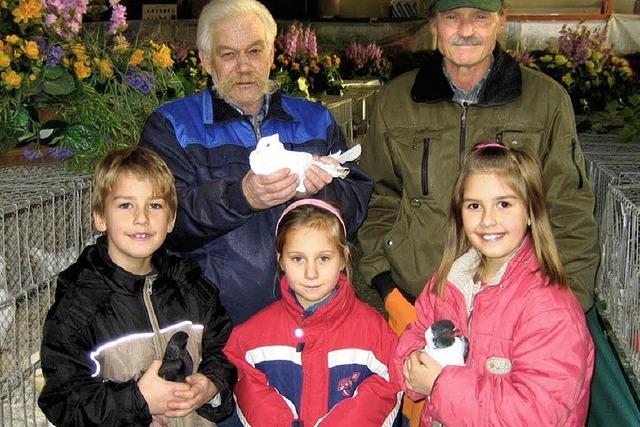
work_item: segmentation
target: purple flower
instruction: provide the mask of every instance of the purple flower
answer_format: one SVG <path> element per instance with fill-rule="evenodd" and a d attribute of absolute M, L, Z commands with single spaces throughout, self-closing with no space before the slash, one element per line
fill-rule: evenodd
<path fill-rule="evenodd" d="M 177 42 L 173 48 L 172 53 L 173 58 L 176 63 L 180 63 L 185 62 L 188 56 L 188 48 L 186 43 L 184 42 Z"/>
<path fill-rule="evenodd" d="M 49 157 L 55 160 L 60 160 L 71 157 L 73 155 L 73 151 L 69 149 L 65 148 L 55 147 L 48 147 L 47 154 Z"/>
<path fill-rule="evenodd" d="M 23 155 L 26 159 L 31 161 L 35 160 L 39 160 L 43 158 L 45 154 L 41 151 L 37 149 L 32 149 L 28 146 L 22 150 Z"/>
<path fill-rule="evenodd" d="M 39 36 L 34 38 L 37 44 L 39 52 L 43 52 L 47 50 L 47 40 L 44 38 Z"/>
<path fill-rule="evenodd" d="M 155 80 L 152 74 L 136 70 L 128 70 L 125 75 L 125 82 L 131 87 L 137 90 L 143 94 L 148 94 L 155 89 Z"/>
<path fill-rule="evenodd" d="M 46 65 L 52 67 L 58 65 L 64 56 L 64 51 L 60 45 L 56 44 L 56 45 L 51 46 L 47 52 L 47 56 Z"/>

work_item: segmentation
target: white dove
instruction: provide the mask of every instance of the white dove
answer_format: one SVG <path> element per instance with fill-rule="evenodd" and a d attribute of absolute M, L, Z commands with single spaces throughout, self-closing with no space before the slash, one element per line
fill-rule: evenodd
<path fill-rule="evenodd" d="M 249 162 L 253 172 L 260 175 L 271 174 L 282 168 L 289 168 L 291 173 L 298 174 L 300 181 L 296 191 L 303 192 L 307 191 L 304 185 L 304 173 L 311 165 L 315 165 L 323 169 L 333 177 L 344 178 L 349 174 L 349 168 L 338 165 L 324 163 L 313 159 L 312 154 L 306 152 L 288 151 L 280 141 L 278 133 L 273 135 L 260 138 L 254 151 L 249 154 Z M 361 153 L 361 146 L 358 144 L 342 154 L 341 151 L 328 155 L 342 164 L 349 161 L 357 160 Z"/>

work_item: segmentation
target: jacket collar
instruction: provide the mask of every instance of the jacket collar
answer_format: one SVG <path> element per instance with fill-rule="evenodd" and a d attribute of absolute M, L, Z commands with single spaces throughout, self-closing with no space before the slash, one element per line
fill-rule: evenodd
<path fill-rule="evenodd" d="M 521 95 L 522 87 L 522 76 L 518 63 L 497 44 L 493 52 L 494 62 L 479 96 L 479 105 L 501 105 L 512 101 Z M 447 79 L 442 70 L 443 64 L 443 55 L 437 50 L 420 68 L 416 76 L 411 92 L 412 99 L 416 102 L 422 102 L 431 103 L 446 100 L 452 100 L 454 94 Z"/>
<path fill-rule="evenodd" d="M 237 109 L 218 96 L 214 89 L 209 88 L 203 100 L 203 123 L 208 124 L 221 123 L 243 119 L 244 115 L 240 113 Z M 285 121 L 293 121 L 292 117 L 284 108 L 282 104 L 282 95 L 280 91 L 277 91 L 270 96 L 269 109 L 265 121 L 269 118 L 273 118 Z"/>
<path fill-rule="evenodd" d="M 458 258 L 453 264 L 447 277 L 447 281 L 458 289 L 464 295 L 468 313 L 470 311 L 472 302 L 475 294 L 480 291 L 480 284 L 474 281 L 474 276 L 480 262 L 480 255 L 475 248 L 470 248 L 467 252 Z M 527 235 L 523 241 L 520 247 L 512 257 L 501 267 L 496 276 L 487 286 L 504 285 L 502 286 L 514 285 L 516 281 L 516 275 L 537 270 L 539 270 L 539 265 L 535 256 L 530 235 Z"/>
<path fill-rule="evenodd" d="M 114 291 L 118 292 L 131 293 L 136 294 L 140 293 L 145 280 L 145 276 L 135 275 L 121 268 L 112 261 L 108 254 L 108 244 L 107 237 L 103 235 L 98 238 L 95 245 L 88 247 L 88 257 L 90 262 L 95 270 L 109 278 L 108 284 Z M 152 264 L 155 270 L 159 274 L 166 274 L 168 269 L 168 256 L 163 245 L 152 256 Z"/>
<path fill-rule="evenodd" d="M 327 304 L 321 306 L 312 314 L 304 319 L 305 324 L 315 324 L 329 322 L 342 322 L 351 311 L 355 298 L 355 291 L 345 275 L 341 274 L 338 281 L 337 292 Z M 299 304 L 294 294 L 291 290 L 285 277 L 283 276 L 280 283 L 282 299 L 288 311 L 298 318 L 302 318 L 304 311 L 303 307 Z"/>

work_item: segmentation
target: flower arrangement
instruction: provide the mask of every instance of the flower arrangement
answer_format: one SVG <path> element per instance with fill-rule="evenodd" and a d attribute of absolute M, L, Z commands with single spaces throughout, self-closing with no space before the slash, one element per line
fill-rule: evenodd
<path fill-rule="evenodd" d="M 344 77 L 349 79 L 360 78 L 378 78 L 384 81 L 388 81 L 391 73 L 391 65 L 387 58 L 383 57 L 383 50 L 374 43 L 370 43 L 365 46 L 355 42 L 352 42 L 345 52 L 340 67 L 341 73 Z"/>
<path fill-rule="evenodd" d="M 571 96 L 576 112 L 586 113 L 590 111 L 603 110 L 608 102 L 624 96 L 629 90 L 633 73 L 627 60 L 614 54 L 613 49 L 606 41 L 605 29 L 597 30 L 591 30 L 582 24 L 574 28 L 564 25 L 560 31 L 558 46 L 528 53 L 516 52 L 513 56 L 525 65 L 540 70 L 562 84 L 567 90 Z"/>
<path fill-rule="evenodd" d="M 325 92 L 329 94 L 340 94 L 343 90 L 339 71 L 340 59 L 336 54 L 319 54 L 315 30 L 309 26 L 305 28 L 300 24 L 295 23 L 290 26 L 287 31 L 278 35 L 275 44 L 275 58 L 272 67 L 271 77 L 279 82 L 283 92 L 296 96 L 303 96 L 308 98 L 310 94 L 315 94 Z"/>
<path fill-rule="evenodd" d="M 122 35 L 126 25 L 126 10 L 119 0 L 109 0 L 112 9 L 107 38 L 82 30 L 82 19 L 87 9 L 87 0 L 0 0 L 0 34 L 4 35 L 0 42 L 0 152 L 18 145 L 23 146 L 25 156 L 31 159 L 49 156 L 56 158 L 73 155 L 71 163 L 81 169 L 90 169 L 97 159 L 112 148 L 137 143 L 144 119 L 162 102 L 184 94 L 183 82 L 173 69 L 175 61 L 169 46 L 151 41 L 134 46 Z"/>

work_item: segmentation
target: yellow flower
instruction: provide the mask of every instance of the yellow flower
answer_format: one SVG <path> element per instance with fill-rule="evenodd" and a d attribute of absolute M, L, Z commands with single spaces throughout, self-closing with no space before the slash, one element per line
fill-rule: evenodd
<path fill-rule="evenodd" d="M 308 86 L 307 81 L 305 77 L 299 77 L 297 81 L 297 85 L 299 90 L 305 94 L 307 98 L 309 97 Z"/>
<path fill-rule="evenodd" d="M 84 63 L 80 61 L 76 61 L 73 65 L 74 66 L 74 70 L 76 75 L 79 80 L 83 80 L 91 75 L 91 68 L 87 67 Z"/>
<path fill-rule="evenodd" d="M 591 72 L 593 72 L 595 68 L 595 63 L 593 61 L 589 60 L 588 59 L 585 63 L 586 68 Z"/>
<path fill-rule="evenodd" d="M 27 41 L 21 48 L 28 58 L 33 59 L 38 59 L 39 53 L 40 53 L 38 47 L 37 43 L 34 41 Z"/>
<path fill-rule="evenodd" d="M 18 23 L 26 23 L 32 19 L 38 19 L 42 17 L 42 3 L 38 0 L 21 0 L 18 6 L 11 12 L 14 17 L 14 22 Z"/>
<path fill-rule="evenodd" d="M 135 66 L 139 65 L 144 59 L 144 51 L 140 49 L 136 49 L 131 56 L 129 63 L 130 65 Z"/>
<path fill-rule="evenodd" d="M 22 79 L 20 75 L 13 70 L 8 70 L 10 71 L 2 72 L 0 75 L 3 82 L 10 88 L 18 88 L 20 85 Z"/>
<path fill-rule="evenodd" d="M 540 61 L 543 62 L 547 63 L 553 61 L 553 57 L 550 55 L 548 54 L 541 57 L 540 56 Z"/>
<path fill-rule="evenodd" d="M 76 43 L 76 44 L 71 44 L 70 49 L 72 52 L 80 62 L 88 60 L 87 59 L 86 51 L 84 45 Z"/>
<path fill-rule="evenodd" d="M 6 9 L 8 6 L 8 4 L 6 0 L 2 0 L 1 2 L 0 0 L 0 8 Z"/>
<path fill-rule="evenodd" d="M 554 60 L 555 58 L 555 63 L 558 65 L 563 65 L 567 63 L 568 62 L 567 58 L 563 55 L 559 54 L 556 54 Z"/>
<path fill-rule="evenodd" d="M 169 47 L 163 44 L 155 47 L 152 53 L 152 62 L 154 66 L 161 68 L 169 68 L 173 66 L 173 60 L 171 57 L 171 51 Z"/>
<path fill-rule="evenodd" d="M 565 85 L 570 86 L 574 83 L 574 81 L 570 73 L 566 73 L 566 74 L 562 76 L 562 80 Z"/>
<path fill-rule="evenodd" d="M 17 35 L 13 34 L 5 37 L 5 39 L 9 44 L 18 45 L 21 39 Z"/>
<path fill-rule="evenodd" d="M 107 79 L 112 77 L 113 75 L 113 67 L 111 61 L 108 59 L 102 59 L 94 58 L 94 62 L 100 71 L 102 76 Z"/>
<path fill-rule="evenodd" d="M 11 60 L 10 56 L 5 53 L 6 52 L 0 51 L 0 68 L 5 68 L 9 67 Z"/>

